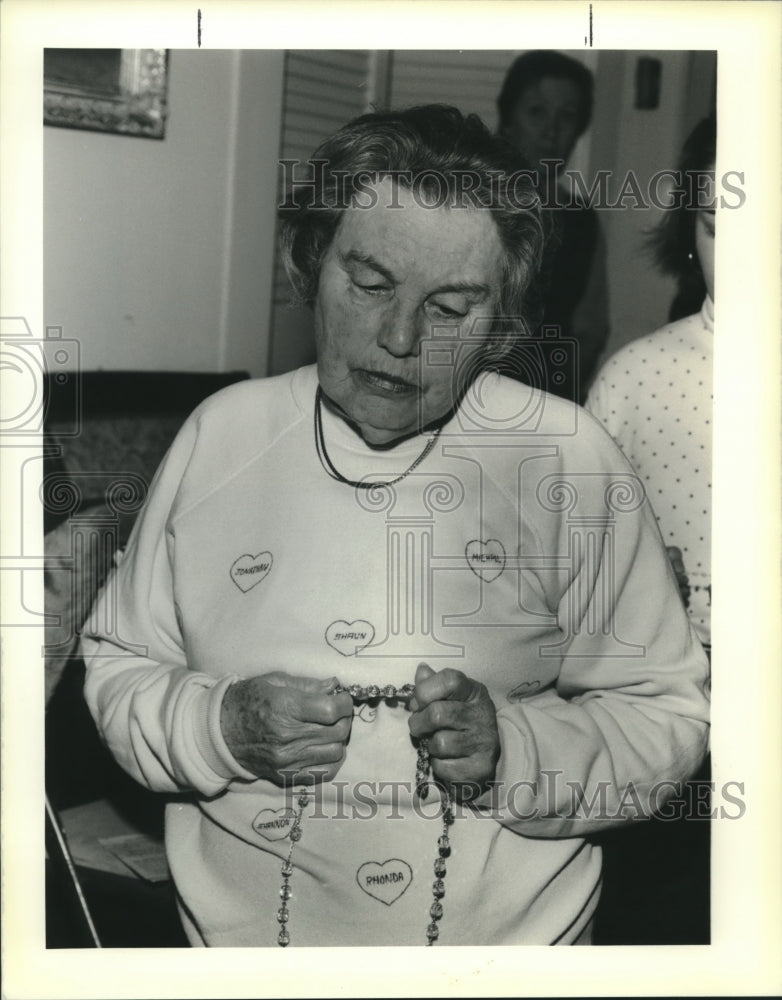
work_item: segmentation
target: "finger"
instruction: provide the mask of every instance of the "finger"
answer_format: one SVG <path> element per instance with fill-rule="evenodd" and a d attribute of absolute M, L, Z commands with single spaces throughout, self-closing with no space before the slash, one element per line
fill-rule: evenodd
<path fill-rule="evenodd" d="M 471 758 L 476 762 L 486 762 L 493 758 L 494 744 L 491 734 L 476 730 L 439 730 L 428 739 L 428 750 L 431 758 L 444 761 L 449 760 L 463 760 Z"/>
<path fill-rule="evenodd" d="M 435 674 L 434 669 L 424 662 L 418 664 L 414 680 L 416 685 L 422 682 Z"/>
<path fill-rule="evenodd" d="M 321 744 L 307 741 L 298 741 L 285 748 L 278 757 L 277 764 L 280 773 L 310 768 L 320 765 L 328 765 L 341 762 L 344 757 L 346 749 L 344 743 L 335 741 Z"/>
<path fill-rule="evenodd" d="M 484 768 L 470 760 L 462 759 L 453 759 L 449 760 L 433 759 L 432 764 L 432 772 L 435 779 L 450 789 L 452 795 L 459 802 L 469 802 L 474 800 L 488 787 L 488 783 L 491 779 L 486 777 Z"/>
<path fill-rule="evenodd" d="M 433 702 L 443 700 L 466 701 L 473 697 L 477 689 L 477 684 L 460 671 L 450 668 L 445 668 L 416 684 L 415 695 L 416 709 L 423 709 Z"/>
<path fill-rule="evenodd" d="M 475 741 L 469 738 L 465 732 L 453 730 L 440 729 L 431 736 L 428 741 L 428 751 L 431 758 L 442 760 L 452 760 L 470 757 L 477 749 Z"/>
<path fill-rule="evenodd" d="M 309 741 L 314 745 L 320 745 L 333 742 L 346 743 L 350 735 L 352 724 L 352 716 L 341 718 L 331 725 L 327 725 L 315 723 L 303 723 L 298 726 L 296 732 L 292 733 L 288 745 L 295 746 L 298 741 Z"/>
<path fill-rule="evenodd" d="M 414 682 L 416 686 L 432 676 L 435 672 L 428 664 L 421 662 L 417 666 Z M 415 712 L 419 710 L 421 706 L 419 704 L 414 693 L 408 703 L 408 707 L 411 712 Z"/>
<path fill-rule="evenodd" d="M 425 737 L 442 729 L 465 729 L 467 724 L 464 714 L 464 702 L 437 701 L 411 715 L 408 720 L 408 725 L 411 735 L 415 737 Z"/>
<path fill-rule="evenodd" d="M 294 675 L 281 674 L 286 680 L 286 686 L 291 687 L 302 692 L 314 695 L 319 695 L 332 694 L 338 685 L 338 679 L 334 676 L 325 679 Z"/>
<path fill-rule="evenodd" d="M 346 719 L 352 720 L 353 714 L 353 701 L 349 694 L 343 693 L 336 695 L 315 695 L 303 694 L 295 694 L 295 701 L 290 714 L 300 721 L 323 726 L 333 726 L 341 720 Z"/>

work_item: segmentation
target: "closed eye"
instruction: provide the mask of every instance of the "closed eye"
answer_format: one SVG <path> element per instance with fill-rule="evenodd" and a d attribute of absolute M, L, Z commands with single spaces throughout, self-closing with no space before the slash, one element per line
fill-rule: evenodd
<path fill-rule="evenodd" d="M 354 287 L 369 295 L 377 295 L 389 290 L 389 286 L 384 284 L 363 284 L 353 280 Z"/>
<path fill-rule="evenodd" d="M 429 311 L 435 313 L 438 317 L 449 320 L 461 320 L 469 313 L 471 306 L 471 298 L 460 292 L 441 291 L 437 296 L 429 299 L 428 304 Z"/>
<path fill-rule="evenodd" d="M 459 319 L 464 318 L 466 313 L 437 303 L 433 303 L 434 309 L 446 318 Z"/>

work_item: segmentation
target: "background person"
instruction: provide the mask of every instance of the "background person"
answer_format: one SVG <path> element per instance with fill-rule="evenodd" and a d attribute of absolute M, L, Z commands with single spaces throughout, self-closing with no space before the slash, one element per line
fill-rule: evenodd
<path fill-rule="evenodd" d="M 545 367 L 543 388 L 582 403 L 609 332 L 605 242 L 596 211 L 578 201 L 573 193 L 558 190 L 559 169 L 567 163 L 578 139 L 590 125 L 593 102 L 593 77 L 585 65 L 557 51 L 537 50 L 521 54 L 509 68 L 497 101 L 500 133 L 516 145 L 536 173 L 553 234 L 544 271 L 544 310 L 541 326 L 559 327 L 564 338 L 576 338 L 578 354 L 566 371 Z"/>
<path fill-rule="evenodd" d="M 644 481 L 666 544 L 672 549 L 689 613 L 701 641 L 710 646 L 711 568 L 711 491 L 715 209 L 713 199 L 700 177 L 713 176 L 716 146 L 716 120 L 712 116 L 699 123 L 686 140 L 677 172 L 683 181 L 671 194 L 678 207 L 667 211 L 651 242 L 657 265 L 677 278 L 678 292 L 673 308 L 697 291 L 700 297 L 693 313 L 625 346 L 604 365 L 589 394 L 586 408 L 599 418 Z"/>
<path fill-rule="evenodd" d="M 707 180 L 714 175 L 716 151 L 716 120 L 712 115 L 699 123 L 685 142 L 678 168 L 679 183 L 671 194 L 678 207 L 668 210 L 651 243 L 659 266 L 677 278 L 676 311 L 700 289 L 697 311 L 625 346 L 604 365 L 590 392 L 586 408 L 602 421 L 645 483 L 692 624 L 708 652 L 711 648 L 711 502 L 715 204 Z M 685 788 L 678 808 L 685 818 L 671 822 L 656 820 L 621 837 L 609 834 L 606 839 L 606 887 L 598 931 L 615 943 L 705 943 L 709 941 L 709 850 L 708 799 L 697 789 L 710 778 L 709 759 Z M 628 879 L 640 870 L 631 899 L 627 894 Z"/>
<path fill-rule="evenodd" d="M 609 823 L 622 823 L 628 786 L 649 806 L 660 778 L 682 779 L 701 761 L 707 734 L 706 662 L 679 600 L 650 511 L 622 455 L 596 422 L 570 404 L 486 371 L 521 333 L 519 320 L 540 261 L 542 230 L 538 197 L 530 186 L 522 206 L 507 193 L 521 162 L 512 147 L 454 109 L 430 107 L 361 117 L 340 130 L 315 155 L 327 163 L 322 186 L 302 188 L 283 218 L 283 245 L 297 292 L 314 307 L 318 364 L 280 377 L 241 383 L 212 397 L 189 418 L 161 467 L 126 551 L 85 629 L 86 697 L 104 738 L 126 770 L 151 789 L 179 794 L 166 808 L 166 846 L 186 931 L 192 945 L 588 944 L 600 885 L 600 852 L 584 838 Z M 466 171 L 472 172 L 483 195 L 499 192 L 502 208 L 430 207 L 444 179 L 452 197 Z M 387 171 L 429 172 L 429 185 L 393 183 Z M 582 816 L 573 803 L 573 785 L 602 806 Z M 430 776 L 439 783 L 424 800 L 415 791 Z M 584 522 L 594 534 L 576 544 Z M 348 207 L 338 204 L 348 177 Z"/>

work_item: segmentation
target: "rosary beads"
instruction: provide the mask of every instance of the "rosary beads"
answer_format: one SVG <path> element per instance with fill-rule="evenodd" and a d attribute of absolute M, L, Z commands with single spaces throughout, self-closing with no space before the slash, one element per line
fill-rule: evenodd
<path fill-rule="evenodd" d="M 283 880 L 280 890 L 281 905 L 278 911 L 277 918 L 280 928 L 278 935 L 278 943 L 282 948 L 290 944 L 290 934 L 287 927 L 289 916 L 289 901 L 291 897 L 290 879 L 293 873 L 292 857 L 295 845 L 302 837 L 301 822 L 304 808 L 310 799 L 306 789 L 302 787 L 299 791 L 298 800 L 298 809 L 295 815 L 288 833 L 290 845 L 287 857 L 282 866 L 281 873 Z"/>
<path fill-rule="evenodd" d="M 444 912 L 442 900 L 445 894 L 446 860 L 451 854 L 449 828 L 454 822 L 453 804 L 449 791 L 443 787 L 444 798 L 442 815 L 443 825 L 442 832 L 438 840 L 438 853 L 433 865 L 432 902 L 429 909 L 429 921 L 425 932 L 428 945 L 433 945 L 439 939 L 439 924 Z M 291 880 L 294 870 L 292 859 L 295 846 L 302 837 L 301 823 L 304 810 L 309 800 L 309 794 L 305 786 L 298 790 L 297 805 L 288 834 L 290 847 L 281 868 L 282 883 L 279 891 L 281 902 L 276 918 L 280 926 L 277 939 L 278 946 L 285 947 L 291 942 L 291 934 L 288 926 L 290 917 L 290 901 L 292 897 Z M 399 688 L 393 685 L 337 686 L 333 693 L 349 693 L 355 702 L 379 700 L 410 700 L 414 691 L 414 684 L 406 684 Z M 427 739 L 421 739 L 418 744 L 416 765 L 415 794 L 424 799 L 428 795 L 431 764 Z"/>

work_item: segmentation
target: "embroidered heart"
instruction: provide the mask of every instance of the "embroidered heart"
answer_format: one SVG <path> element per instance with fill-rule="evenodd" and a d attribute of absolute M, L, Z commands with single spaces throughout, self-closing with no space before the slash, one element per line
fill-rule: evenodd
<path fill-rule="evenodd" d="M 507 699 L 512 702 L 519 701 L 534 694 L 540 687 L 540 680 L 528 681 L 523 682 L 510 691 L 507 695 Z"/>
<path fill-rule="evenodd" d="M 486 541 L 474 540 L 467 543 L 465 553 L 468 564 L 473 572 L 487 583 L 495 579 L 504 571 L 506 560 L 505 548 L 498 539 L 490 539 Z"/>
<path fill-rule="evenodd" d="M 247 554 L 242 555 L 232 564 L 230 572 L 231 578 L 240 590 L 245 593 L 262 581 L 269 573 L 274 559 L 270 552 L 266 551 L 254 556 Z"/>
<path fill-rule="evenodd" d="M 326 631 L 325 637 L 328 644 L 343 656 L 350 656 L 354 655 L 373 641 L 375 633 L 374 627 L 368 622 L 364 620 L 357 620 L 350 622 L 340 620 L 330 623 Z"/>
<path fill-rule="evenodd" d="M 261 811 L 253 820 L 252 827 L 255 832 L 266 839 L 271 841 L 282 840 L 288 836 L 290 826 L 295 815 L 295 811 L 286 806 L 277 810 L 268 808 Z"/>
<path fill-rule="evenodd" d="M 383 903 L 390 906 L 405 892 L 411 883 L 413 876 L 411 867 L 408 863 L 399 859 L 390 859 L 382 863 L 372 861 L 362 864 L 357 871 L 357 882 L 362 891 Z"/>

